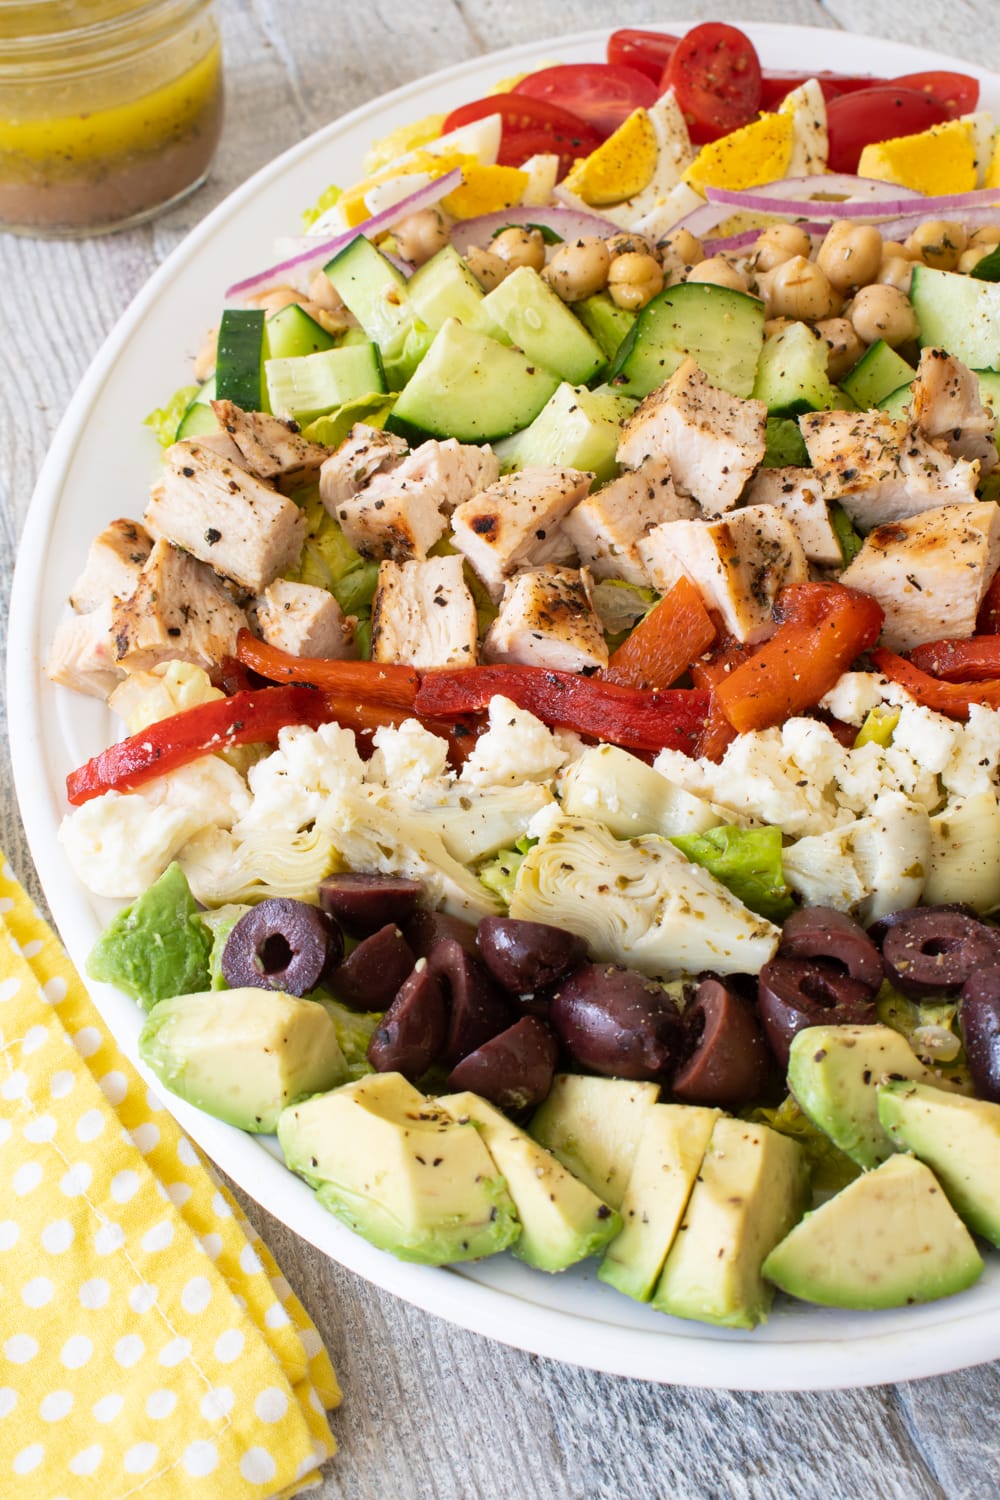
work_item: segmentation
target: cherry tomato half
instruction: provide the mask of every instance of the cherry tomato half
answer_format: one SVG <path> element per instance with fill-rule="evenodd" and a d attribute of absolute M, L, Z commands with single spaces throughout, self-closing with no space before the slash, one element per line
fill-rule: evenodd
<path fill-rule="evenodd" d="M 560 176 L 564 176 L 576 158 L 588 155 L 601 144 L 602 136 L 582 119 L 550 102 L 506 92 L 462 105 L 448 115 L 442 127 L 443 134 L 493 114 L 501 114 L 503 125 L 498 161 L 500 165 L 519 166 L 532 155 L 541 152 L 559 153 L 560 159 Z"/>
<path fill-rule="evenodd" d="M 761 95 L 761 70 L 756 50 L 748 37 L 736 28 L 722 23 L 709 22 L 693 27 L 678 43 L 672 54 L 664 76 L 664 84 L 673 88 L 694 142 L 701 143 L 716 139 L 748 123 L 759 112 Z"/>
<path fill-rule="evenodd" d="M 607 45 L 607 63 L 614 65 L 622 65 L 641 72 L 658 87 L 670 57 L 679 39 L 675 36 L 653 31 L 624 28 L 611 33 Z"/>
<path fill-rule="evenodd" d="M 657 87 L 646 75 L 630 67 L 603 63 L 552 66 L 527 75 L 511 91 L 517 95 L 550 102 L 570 111 L 607 138 L 636 108 L 651 108 L 658 96 Z"/>
<path fill-rule="evenodd" d="M 789 92 L 799 87 L 809 79 L 814 78 L 819 82 L 827 104 L 842 94 L 884 84 L 887 80 L 870 76 L 861 76 L 842 74 L 827 70 L 810 73 L 780 70 L 762 70 L 761 110 L 774 111 Z"/>
<path fill-rule="evenodd" d="M 827 112 L 829 139 L 829 167 L 832 172 L 857 172 L 860 157 L 864 147 L 875 142 L 920 132 L 949 118 L 946 107 L 925 93 L 885 85 L 842 96 L 830 102 Z"/>
<path fill-rule="evenodd" d="M 930 71 L 901 76 L 890 81 L 892 87 L 911 89 L 925 94 L 941 103 L 948 111 L 951 118 L 975 111 L 978 103 L 980 88 L 977 78 L 958 72 Z"/>

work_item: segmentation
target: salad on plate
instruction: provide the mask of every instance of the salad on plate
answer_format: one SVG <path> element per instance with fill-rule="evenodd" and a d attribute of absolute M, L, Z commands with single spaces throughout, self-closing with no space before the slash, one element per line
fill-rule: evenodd
<path fill-rule="evenodd" d="M 69 776 L 61 846 L 90 892 L 123 903 L 92 952 L 88 973 L 133 995 L 147 1013 L 140 1054 L 170 1090 L 246 1131 L 270 1134 L 325 1207 L 382 1249 L 431 1265 L 512 1253 L 550 1273 L 600 1254 L 599 1278 L 668 1314 L 743 1329 L 763 1322 L 775 1290 L 834 1308 L 889 1308 L 961 1292 L 983 1271 L 978 1239 L 1000 1246 L 1000 928 L 1000 517 L 995 409 L 1000 393 L 1000 146 L 974 79 L 948 72 L 893 79 L 769 74 L 736 28 L 709 22 L 683 36 L 616 31 L 604 63 L 546 66 L 374 144 L 361 182 L 324 190 L 268 268 L 234 284 L 187 387 L 149 418 L 166 450 L 150 495 L 95 538 L 50 651 L 52 681 L 108 701 L 124 736 Z"/>

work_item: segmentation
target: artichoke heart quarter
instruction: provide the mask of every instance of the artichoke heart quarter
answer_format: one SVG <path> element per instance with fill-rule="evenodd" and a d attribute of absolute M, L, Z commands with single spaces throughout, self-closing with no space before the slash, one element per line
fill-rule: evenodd
<path fill-rule="evenodd" d="M 519 870 L 509 915 L 565 928 L 584 937 L 598 961 L 614 961 L 658 978 L 710 969 L 720 974 L 757 972 L 776 950 L 781 930 L 753 913 L 707 871 L 689 861 L 666 839 L 651 834 L 621 842 L 594 819 L 560 818 L 528 854 Z"/>

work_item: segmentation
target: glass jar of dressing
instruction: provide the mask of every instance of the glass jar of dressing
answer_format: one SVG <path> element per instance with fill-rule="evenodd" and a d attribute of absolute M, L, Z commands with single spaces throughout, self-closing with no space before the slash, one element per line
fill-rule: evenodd
<path fill-rule="evenodd" d="M 0 0 L 0 230 L 43 236 L 76 237 L 133 225 L 184 196 L 203 182 L 220 134 L 222 115 L 222 73 L 219 37 L 210 0 Z"/>

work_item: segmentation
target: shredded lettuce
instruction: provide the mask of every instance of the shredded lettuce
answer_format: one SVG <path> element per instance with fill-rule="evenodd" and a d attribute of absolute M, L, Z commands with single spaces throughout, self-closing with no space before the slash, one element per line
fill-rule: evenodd
<path fill-rule="evenodd" d="M 321 1002 L 333 1021 L 338 1041 L 347 1063 L 349 1077 L 351 1081 L 367 1075 L 374 1071 L 367 1059 L 367 1050 L 372 1036 L 382 1018 L 382 1013 L 364 1013 L 351 1010 L 324 991 L 317 990 L 308 997 Z"/>
<path fill-rule="evenodd" d="M 862 549 L 863 540 L 854 527 L 847 513 L 841 505 L 835 502 L 830 507 L 830 520 L 842 554 L 844 567 L 848 566 Z"/>
<path fill-rule="evenodd" d="M 364 655 L 364 643 L 371 637 L 368 621 L 377 581 L 378 563 L 363 559 L 351 545 L 337 522 L 324 508 L 316 487 L 311 487 L 297 494 L 296 499 L 306 515 L 307 532 L 298 566 L 285 575 L 288 579 L 326 589 L 334 595 L 345 614 L 359 616 L 358 641 Z"/>
<path fill-rule="evenodd" d="M 971 1081 L 958 1028 L 958 1000 L 944 998 L 913 1002 L 885 982 L 880 989 L 877 999 L 878 1021 L 900 1033 L 925 1065 L 940 1072 L 942 1079 L 959 1090 L 971 1092 Z"/>
<path fill-rule="evenodd" d="M 660 601 L 660 595 L 653 589 L 621 579 L 610 578 L 601 580 L 592 589 L 593 604 L 606 634 L 611 638 L 625 637 Z"/>
<path fill-rule="evenodd" d="M 789 1095 L 776 1108 L 762 1107 L 752 1109 L 747 1117 L 799 1142 L 803 1149 L 811 1172 L 813 1185 L 819 1192 L 830 1193 L 839 1191 L 861 1174 L 861 1168 L 827 1138 L 804 1114 L 793 1097 Z"/>
<path fill-rule="evenodd" d="M 782 837 L 780 828 L 770 827 L 745 829 L 722 825 L 704 833 L 675 836 L 670 841 L 690 860 L 704 867 L 751 910 L 779 924 L 795 908 L 791 892 L 784 879 L 782 867 Z"/>
<path fill-rule="evenodd" d="M 478 874 L 480 882 L 489 890 L 495 894 L 509 907 L 519 870 L 528 852 L 539 840 L 525 835 L 516 841 L 515 847 L 500 850 L 495 857 L 480 867 Z"/>
<path fill-rule="evenodd" d="M 313 206 L 302 211 L 302 222 L 303 232 L 307 233 L 312 226 L 325 212 L 336 204 L 342 195 L 342 191 L 338 186 L 330 185 L 322 191 Z"/>
<path fill-rule="evenodd" d="M 178 427 L 185 413 L 201 388 L 197 384 L 183 386 L 176 390 L 163 407 L 156 408 L 145 417 L 144 424 L 152 429 L 160 445 L 165 448 L 169 446 L 175 441 Z"/>
<path fill-rule="evenodd" d="M 332 411 L 319 416 L 303 428 L 303 436 L 309 440 L 326 446 L 337 447 L 348 437 L 355 423 L 362 422 L 371 427 L 383 428 L 399 393 L 393 392 L 373 392 L 355 398 Z"/>
<path fill-rule="evenodd" d="M 763 461 L 763 467 L 809 466 L 808 453 L 797 422 L 789 418 L 768 417 L 766 423 L 766 446 Z"/>

